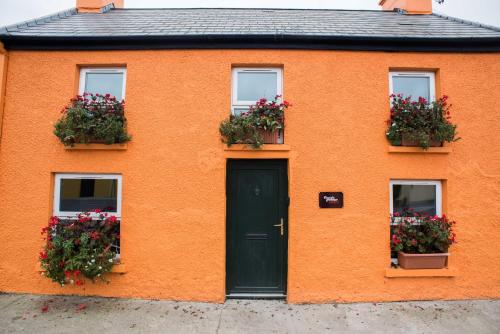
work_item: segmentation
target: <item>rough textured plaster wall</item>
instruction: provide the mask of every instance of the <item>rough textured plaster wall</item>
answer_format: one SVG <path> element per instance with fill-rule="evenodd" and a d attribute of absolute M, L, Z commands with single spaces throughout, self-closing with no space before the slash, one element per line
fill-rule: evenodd
<path fill-rule="evenodd" d="M 4 106 L 4 98 L 6 82 L 7 68 L 8 60 L 8 56 L 7 52 L 4 48 L 3 43 L 0 42 L 0 137 L 1 139 L 2 129 L 3 114 Z"/>
<path fill-rule="evenodd" d="M 500 109 L 500 54 L 429 54 L 405 53 L 263 50 L 179 50 L 175 51 L 36 52 L 12 51 L 10 57 L 2 141 L 0 148 L 0 236 L 3 241 L 0 263 L 0 291 L 122 296 L 222 302 L 224 298 L 225 250 L 225 154 L 218 135 L 218 124 L 230 111 L 231 64 L 278 64 L 284 67 L 284 96 L 294 104 L 287 114 L 286 144 L 291 145 L 290 158 L 290 216 L 288 301 L 303 302 L 500 297 L 500 263 L 492 254 L 499 254 L 500 147 L 493 140 L 500 131 L 499 119 L 495 111 Z M 52 176 L 54 172 L 123 173 L 122 258 L 128 273 L 109 275 L 111 283 L 60 288 L 35 272 L 38 252 L 42 243 L 40 232 L 52 210 Z M 452 248 L 450 263 L 459 271 L 455 278 L 384 278 L 389 261 L 389 182 L 390 178 L 446 179 L 445 213 L 457 220 L 458 244 Z M 388 70 L 393 67 L 438 69 L 438 88 L 450 97 L 462 140 L 454 144 L 451 154 L 388 154 L 384 132 L 388 109 Z M 133 139 L 126 151 L 66 151 L 52 133 L 53 122 L 60 116 L 59 111 L 76 91 L 77 65 L 127 64 L 127 115 Z M 318 209 L 318 191 L 344 191 L 345 208 L 336 210 Z"/>

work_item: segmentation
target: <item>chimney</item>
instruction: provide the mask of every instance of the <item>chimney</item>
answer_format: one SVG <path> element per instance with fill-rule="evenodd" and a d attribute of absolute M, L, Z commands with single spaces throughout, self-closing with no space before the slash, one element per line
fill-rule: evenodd
<path fill-rule="evenodd" d="M 405 14 L 432 14 L 432 0 L 380 0 L 379 4 L 383 10 L 391 11 L 395 11 L 400 10 L 405 12 Z"/>
<path fill-rule="evenodd" d="M 103 7 L 113 4 L 115 8 L 124 8 L 124 0 L 76 0 L 76 7 L 79 13 L 103 13 Z"/>

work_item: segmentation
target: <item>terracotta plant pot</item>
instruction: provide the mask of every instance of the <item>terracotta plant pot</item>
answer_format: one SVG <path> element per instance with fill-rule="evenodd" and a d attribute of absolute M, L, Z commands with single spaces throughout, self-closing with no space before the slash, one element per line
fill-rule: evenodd
<path fill-rule="evenodd" d="M 278 130 L 271 132 L 272 131 L 259 130 L 259 132 L 263 138 L 263 143 L 266 144 L 281 144 L 282 142 L 281 138 L 280 137 L 280 131 Z"/>
<path fill-rule="evenodd" d="M 103 139 L 97 139 L 94 138 L 90 139 L 88 144 L 104 144 L 105 142 L 105 140 Z M 75 144 L 80 144 L 80 138 L 76 137 L 78 138 L 75 138 Z"/>
<path fill-rule="evenodd" d="M 447 265 L 448 253 L 421 254 L 410 254 L 402 252 L 398 252 L 398 263 L 401 268 L 406 269 L 438 269 L 445 268 Z"/>
<path fill-rule="evenodd" d="M 420 145 L 418 141 L 413 139 L 410 139 L 408 135 L 403 134 L 402 136 L 402 140 L 401 144 L 402 146 L 419 147 Z M 431 147 L 439 147 L 443 146 L 443 142 L 438 141 L 432 138 L 431 139 L 429 145 Z"/>

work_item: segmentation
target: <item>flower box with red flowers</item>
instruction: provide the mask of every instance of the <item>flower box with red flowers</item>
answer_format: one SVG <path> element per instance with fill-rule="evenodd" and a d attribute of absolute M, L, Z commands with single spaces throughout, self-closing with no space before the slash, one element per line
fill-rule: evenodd
<path fill-rule="evenodd" d="M 391 144 L 395 146 L 414 146 L 421 147 L 426 150 L 431 147 L 443 146 L 443 142 L 453 142 L 458 140 L 456 132 L 456 126 L 450 122 L 450 106 L 447 102 L 448 97 L 445 95 L 436 101 L 430 102 L 419 96 L 418 100 L 412 100 L 411 96 L 404 97 L 400 94 L 396 95 L 390 95 L 391 101 L 390 119 L 387 121 L 388 125 L 386 135 Z"/>
<path fill-rule="evenodd" d="M 455 222 L 450 220 L 444 215 L 441 217 L 424 214 L 420 214 L 411 210 L 406 210 L 400 213 L 396 212 L 391 217 L 391 251 L 398 253 L 398 265 L 404 269 L 439 269 L 447 266 L 448 250 L 451 245 L 456 242 L 456 236 L 452 228 Z"/>
<path fill-rule="evenodd" d="M 126 130 L 126 119 L 124 115 L 124 101 L 119 101 L 114 97 L 109 94 L 102 95 L 85 93 L 83 96 L 78 95 L 70 100 L 70 104 L 63 109 L 61 118 L 57 121 L 54 127 L 54 133 L 61 141 L 66 146 L 73 146 L 76 144 L 84 144 L 95 143 L 111 145 L 111 144 L 124 143 L 131 139 Z"/>
<path fill-rule="evenodd" d="M 250 145 L 254 148 L 259 148 L 264 144 L 283 144 L 284 118 L 285 110 L 292 105 L 286 101 L 280 102 L 281 96 L 277 95 L 274 100 L 270 101 L 264 98 L 260 99 L 256 104 L 249 107 L 249 110 L 239 115 L 232 115 L 221 123 L 219 130 L 222 137 L 223 142 L 230 146 L 234 144 L 245 144 Z"/>
<path fill-rule="evenodd" d="M 104 279 L 104 274 L 111 271 L 115 263 L 119 246 L 120 232 L 120 223 L 117 217 L 97 209 L 92 212 L 81 213 L 74 217 L 51 217 L 48 225 L 42 229 L 42 233 L 45 237 L 46 243 L 39 255 L 40 264 L 44 275 L 62 286 L 69 284 L 83 285 L 87 279 L 94 281 L 98 279 Z"/>

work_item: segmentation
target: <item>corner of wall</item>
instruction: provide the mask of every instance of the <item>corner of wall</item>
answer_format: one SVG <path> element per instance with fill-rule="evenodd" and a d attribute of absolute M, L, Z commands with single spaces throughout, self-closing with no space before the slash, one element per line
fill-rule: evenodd
<path fill-rule="evenodd" d="M 3 44 L 0 40 L 0 144 L 2 136 L 3 118 L 5 101 L 5 95 L 7 74 L 8 53 Z"/>

